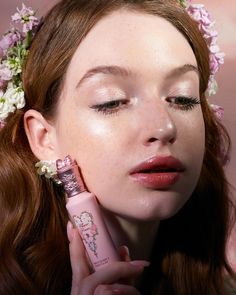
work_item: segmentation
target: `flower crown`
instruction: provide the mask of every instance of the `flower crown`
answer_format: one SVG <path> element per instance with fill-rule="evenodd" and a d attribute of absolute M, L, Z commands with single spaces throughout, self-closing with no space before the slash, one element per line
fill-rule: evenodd
<path fill-rule="evenodd" d="M 13 23 L 17 25 L 23 25 L 22 31 L 15 27 L 6 33 L 5 33 L 0 41 L 0 128 L 5 126 L 5 121 L 9 114 L 18 109 L 22 109 L 25 105 L 24 91 L 22 85 L 21 74 L 23 65 L 29 51 L 30 44 L 39 24 L 39 20 L 35 17 L 35 13 L 31 8 L 27 8 L 23 3 L 21 9 L 17 8 L 17 12 L 11 18 Z M 212 21 L 210 16 L 203 4 L 191 4 L 191 0 L 177 0 L 179 3 L 198 24 L 200 30 L 207 43 L 210 57 L 210 77 L 208 85 L 208 92 L 209 96 L 215 94 L 218 88 L 215 78 L 215 74 L 218 72 L 220 65 L 224 63 L 224 53 L 220 52 L 219 46 L 217 44 L 217 36 L 218 34 L 214 27 L 215 22 Z M 213 110 L 218 118 L 221 119 L 224 110 L 220 107 L 215 105 L 211 105 Z"/>
<path fill-rule="evenodd" d="M 17 12 L 10 18 L 15 26 L 5 33 L 0 41 L 0 128 L 5 125 L 5 120 L 11 112 L 13 112 L 17 109 L 22 109 L 25 105 L 24 93 L 22 85 L 21 75 L 23 64 L 28 54 L 30 44 L 40 21 L 35 17 L 35 13 L 31 8 L 27 8 L 23 3 L 21 10 L 17 8 Z"/>

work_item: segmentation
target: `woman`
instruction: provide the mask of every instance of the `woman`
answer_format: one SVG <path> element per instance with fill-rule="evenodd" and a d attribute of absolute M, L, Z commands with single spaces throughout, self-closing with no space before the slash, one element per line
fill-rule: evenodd
<path fill-rule="evenodd" d="M 228 188 L 220 160 L 221 150 L 220 141 L 228 148 L 229 140 L 226 132 L 214 115 L 205 97 L 210 73 L 208 48 L 196 24 L 177 1 L 131 1 L 125 0 L 81 1 L 69 0 L 58 3 L 45 18 L 31 45 L 23 73 L 23 85 L 26 102 L 25 107 L 9 115 L 0 135 L 2 229 L 0 239 L 1 262 L 0 277 L 1 294 L 136 294 L 225 294 L 224 276 L 232 273 L 225 256 L 225 248 L 229 225 L 229 209 Z M 78 162 L 88 189 L 96 194 L 108 227 L 116 247 L 127 245 L 131 254 L 123 247 L 120 252 L 123 261 L 117 262 L 102 270 L 91 274 L 84 250 L 77 232 L 68 221 L 63 190 L 49 180 L 36 175 L 34 164 L 40 160 L 55 160 L 69 154 Z M 66 225 L 70 244 L 68 248 Z M 144 269 L 149 260 L 150 266 Z"/>

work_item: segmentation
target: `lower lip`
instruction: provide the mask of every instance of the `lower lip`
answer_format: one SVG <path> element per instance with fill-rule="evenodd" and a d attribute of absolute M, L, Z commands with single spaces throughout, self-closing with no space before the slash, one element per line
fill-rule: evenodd
<path fill-rule="evenodd" d="M 131 174 L 131 176 L 134 180 L 135 181 L 148 188 L 157 189 L 166 189 L 177 182 L 180 176 L 180 172 L 163 172 L 159 173 L 137 173 Z"/>

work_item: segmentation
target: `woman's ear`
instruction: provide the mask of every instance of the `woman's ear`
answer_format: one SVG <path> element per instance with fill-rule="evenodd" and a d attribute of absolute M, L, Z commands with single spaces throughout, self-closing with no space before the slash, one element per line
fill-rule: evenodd
<path fill-rule="evenodd" d="M 35 156 L 40 160 L 52 160 L 57 159 L 57 155 L 56 134 L 55 127 L 46 120 L 42 115 L 42 114 L 37 111 L 33 110 L 28 110 L 24 116 L 24 126 L 27 137 L 32 151 Z"/>

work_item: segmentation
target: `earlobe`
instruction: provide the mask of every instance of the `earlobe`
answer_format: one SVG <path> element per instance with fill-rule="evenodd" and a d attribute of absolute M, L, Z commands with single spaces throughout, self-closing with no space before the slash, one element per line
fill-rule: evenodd
<path fill-rule="evenodd" d="M 56 146 L 55 127 L 46 120 L 42 115 L 42 114 L 37 111 L 33 110 L 28 110 L 24 116 L 24 126 L 27 137 L 32 151 L 35 156 L 40 160 L 44 160 L 57 158 L 56 153 Z"/>

